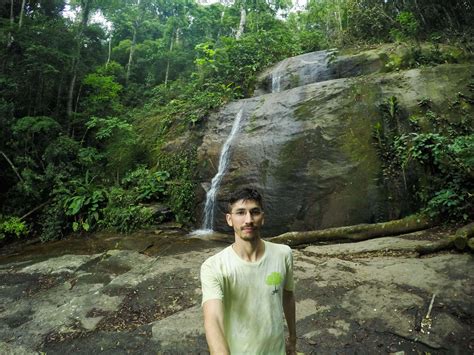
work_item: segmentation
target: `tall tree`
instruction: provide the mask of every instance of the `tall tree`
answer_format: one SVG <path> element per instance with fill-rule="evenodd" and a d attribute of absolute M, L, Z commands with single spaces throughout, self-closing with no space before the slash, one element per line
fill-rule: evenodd
<path fill-rule="evenodd" d="M 67 108 L 67 116 L 71 122 L 73 114 L 74 92 L 78 73 L 78 67 L 80 63 L 81 57 L 81 51 L 84 44 L 84 32 L 86 28 L 88 23 L 91 10 L 91 4 L 93 0 L 80 0 L 80 19 L 79 24 L 77 29 L 76 42 L 76 47 L 75 51 L 73 55 L 71 69 L 71 76 L 68 93 Z"/>
<path fill-rule="evenodd" d="M 130 75 L 131 68 L 135 51 L 136 44 L 137 40 L 137 35 L 143 21 L 145 13 L 145 6 L 142 6 L 145 4 L 145 0 L 137 0 L 135 5 L 136 11 L 134 11 L 135 20 L 133 20 L 131 25 L 132 29 L 132 41 L 130 47 L 129 56 L 127 65 L 126 70 L 126 84 L 128 84 Z"/>
<path fill-rule="evenodd" d="M 247 17 L 249 13 L 253 13 L 257 15 L 256 17 L 257 23 L 257 31 L 258 29 L 258 18 L 259 14 L 264 13 L 269 13 L 275 16 L 278 11 L 286 9 L 291 5 L 291 0 L 237 0 L 234 4 L 235 7 L 239 9 L 240 15 L 239 25 L 236 34 L 236 39 L 239 39 L 244 33 L 247 22 Z"/>
<path fill-rule="evenodd" d="M 22 27 L 24 14 L 26 4 L 26 0 L 22 0 L 20 12 L 20 16 L 18 26 L 20 28 Z"/>

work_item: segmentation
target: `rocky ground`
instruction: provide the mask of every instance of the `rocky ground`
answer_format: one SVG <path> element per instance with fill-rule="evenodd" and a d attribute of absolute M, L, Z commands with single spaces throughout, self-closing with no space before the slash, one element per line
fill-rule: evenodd
<path fill-rule="evenodd" d="M 209 238 L 190 237 L 175 228 L 141 232 L 127 237 L 108 234 L 98 234 L 88 238 L 78 237 L 45 245 L 31 245 L 20 250 L 2 248 L 0 259 L 0 354 L 8 354 L 206 354 L 207 348 L 203 332 L 200 298 L 199 267 L 206 258 L 225 247 L 228 238 L 216 236 Z M 298 349 L 306 354 L 404 354 L 465 354 L 474 352 L 474 277 L 472 273 L 474 262 L 472 255 L 446 252 L 420 257 L 409 250 L 415 245 L 431 243 L 433 239 L 442 238 L 446 233 L 434 230 L 395 237 L 348 244 L 308 246 L 294 250 L 297 306 Z"/>

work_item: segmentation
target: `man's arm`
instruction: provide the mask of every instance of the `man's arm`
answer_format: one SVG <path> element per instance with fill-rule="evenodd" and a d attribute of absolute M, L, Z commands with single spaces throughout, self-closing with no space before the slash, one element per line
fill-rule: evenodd
<path fill-rule="evenodd" d="M 294 292 L 285 290 L 283 292 L 283 308 L 289 332 L 289 337 L 287 345 L 287 354 L 296 354 L 296 322 L 295 309 L 296 311 Z"/>
<path fill-rule="evenodd" d="M 203 306 L 204 318 L 204 324 L 206 337 L 211 355 L 230 355 L 229 348 L 224 335 L 224 308 L 222 300 L 218 299 L 210 299 L 205 302 Z"/>

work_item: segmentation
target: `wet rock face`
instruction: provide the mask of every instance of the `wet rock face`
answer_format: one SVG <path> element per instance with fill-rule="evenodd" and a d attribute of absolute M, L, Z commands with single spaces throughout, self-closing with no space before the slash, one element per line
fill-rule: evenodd
<path fill-rule="evenodd" d="M 334 79 L 354 77 L 383 71 L 386 57 L 375 50 L 369 51 L 355 55 L 343 55 L 339 56 L 335 50 L 327 50 L 308 53 L 286 59 L 267 69 L 258 77 L 256 89 L 253 96 L 259 96 L 268 93 L 276 93 L 300 86 Z"/>
<path fill-rule="evenodd" d="M 292 88 L 312 83 L 328 80 L 333 78 L 332 72 L 328 64 L 334 52 L 326 51 L 319 51 L 301 55 L 294 57 L 288 58 L 278 63 L 261 74 L 258 79 L 259 84 L 253 96 L 258 96 L 265 93 L 274 92 L 280 92 Z"/>
<path fill-rule="evenodd" d="M 231 191 L 244 185 L 253 185 L 263 192 L 266 205 L 265 235 L 274 235 L 290 230 L 306 230 L 379 221 L 406 215 L 415 208 L 408 203 L 411 191 L 402 191 L 397 200 L 390 199 L 382 180 L 381 167 L 372 135 L 372 126 L 381 119 L 379 105 L 390 96 L 396 96 L 403 110 L 404 124 L 408 125 L 408 114 L 420 111 L 417 102 L 429 96 L 435 107 L 447 107 L 450 99 L 465 88 L 474 69 L 473 65 L 463 64 L 443 65 L 394 73 L 365 74 L 380 70 L 379 54 L 370 53 L 336 59 L 329 64 L 328 52 L 315 52 L 284 61 L 274 67 L 274 72 L 284 71 L 280 79 L 280 91 L 261 95 L 229 104 L 218 113 L 209 118 L 202 143 L 198 150 L 200 182 L 197 195 L 205 198 L 205 190 L 217 170 L 220 149 L 231 129 L 234 118 L 242 107 L 244 116 L 238 135 L 233 143 L 230 166 L 217 195 L 217 209 L 214 230 L 229 231 L 225 223 L 226 201 Z M 290 77 L 294 71 L 302 72 L 297 87 L 292 88 Z M 201 221 L 202 204 L 197 208 L 196 220 Z M 320 64 L 304 64 L 312 61 L 321 60 Z M 304 74 L 312 67 L 317 73 Z M 357 77 L 331 79 L 344 75 Z M 287 64 L 295 61 L 304 66 Z M 416 177 L 407 172 L 407 179 Z M 318 82 L 306 84 L 314 80 Z"/>

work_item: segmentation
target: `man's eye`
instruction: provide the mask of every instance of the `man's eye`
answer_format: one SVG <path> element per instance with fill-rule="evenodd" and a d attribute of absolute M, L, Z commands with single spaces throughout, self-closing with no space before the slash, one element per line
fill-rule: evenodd
<path fill-rule="evenodd" d="M 245 215 L 247 213 L 244 211 L 238 211 L 237 210 L 236 215 L 241 216 Z"/>

